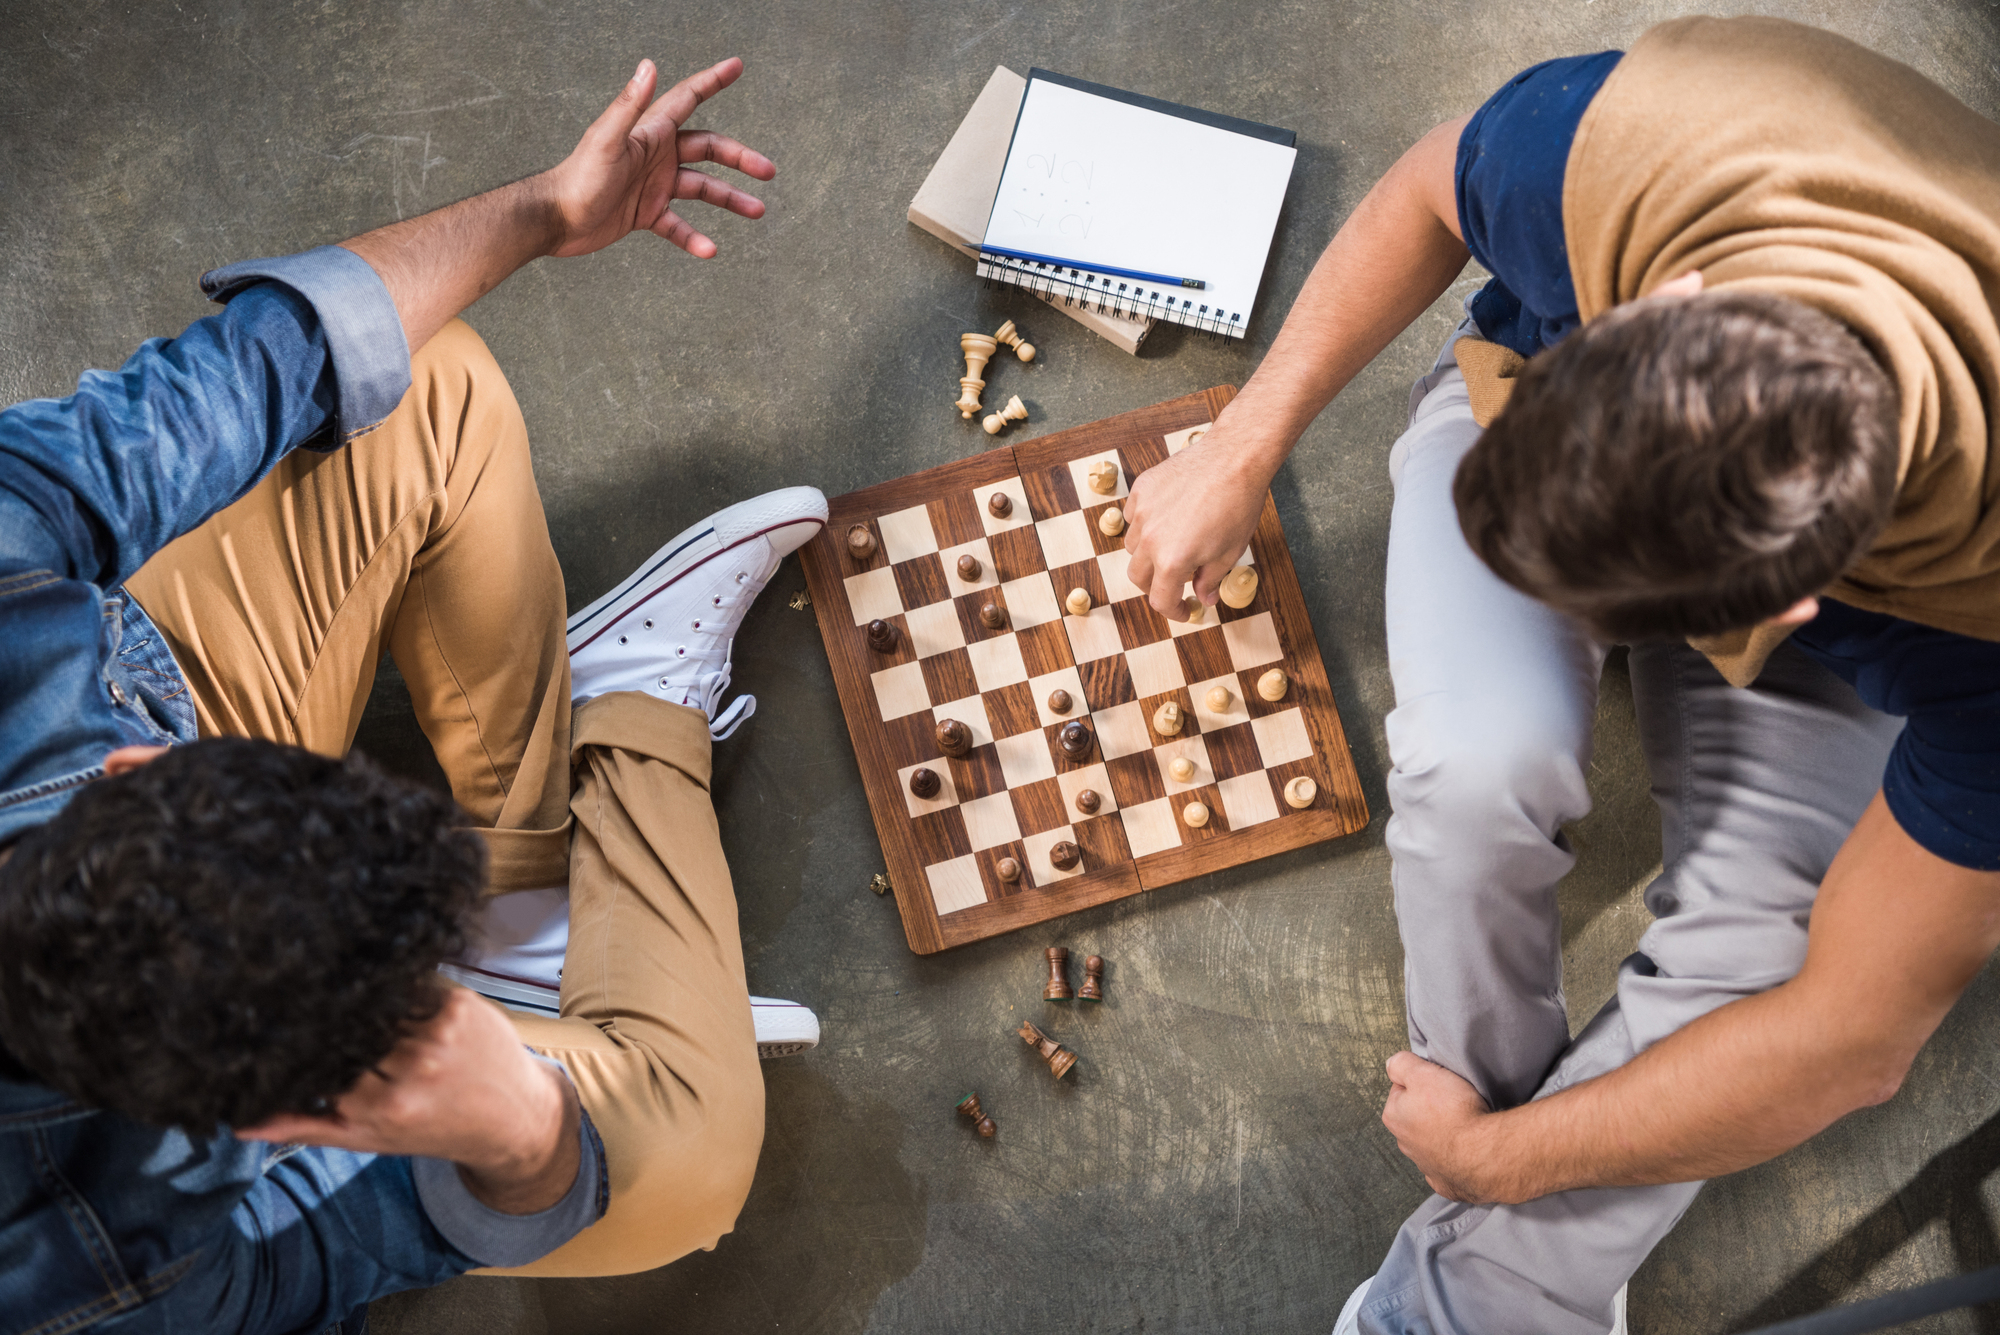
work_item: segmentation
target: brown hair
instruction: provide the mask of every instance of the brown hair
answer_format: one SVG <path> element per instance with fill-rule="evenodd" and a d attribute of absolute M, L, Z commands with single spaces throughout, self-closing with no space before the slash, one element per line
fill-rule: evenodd
<path fill-rule="evenodd" d="M 1633 302 L 1607 313 L 1527 364 L 1504 410 L 1458 466 L 1453 493 L 1462 530 L 1473 550 L 1505 581 L 1617 641 L 1708 635 L 1751 627 L 1826 587 L 1862 554 L 1888 517 L 1896 491 L 1898 394 L 1894 383 L 1864 346 L 1839 323 L 1802 303 L 1762 293 L 1722 292 Z"/>

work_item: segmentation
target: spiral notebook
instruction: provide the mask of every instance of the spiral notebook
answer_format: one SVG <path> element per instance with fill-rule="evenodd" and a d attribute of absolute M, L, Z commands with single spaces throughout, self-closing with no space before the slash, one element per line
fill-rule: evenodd
<path fill-rule="evenodd" d="M 1245 337 L 1296 155 L 1296 133 L 1078 80 L 1037 68 L 1030 73 L 980 250 L 979 277 L 1120 314 L 1162 319 L 1233 338 Z"/>

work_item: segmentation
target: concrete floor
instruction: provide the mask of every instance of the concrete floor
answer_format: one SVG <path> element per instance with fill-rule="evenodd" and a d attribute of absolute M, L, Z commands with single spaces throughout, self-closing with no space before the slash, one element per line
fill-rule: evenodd
<path fill-rule="evenodd" d="M 573 605 L 589 600 L 685 523 L 746 493 L 807 481 L 831 494 L 949 460 L 986 444 L 944 408 L 959 371 L 956 334 L 1019 318 L 1043 356 L 1008 375 L 1035 412 L 1025 438 L 1248 375 L 1332 230 L 1407 143 L 1537 59 L 1621 45 L 1684 7 L 1668 0 L 1031 5 L 385 0 L 354 3 L 5 1 L 0 19 L 0 402 L 48 393 L 203 314 L 193 278 L 214 264 L 336 240 L 538 169 L 559 159 L 644 53 L 676 72 L 737 52 L 749 74 L 698 119 L 766 150 L 781 165 L 764 222 L 704 219 L 724 254 L 706 265 L 644 238 L 586 260 L 539 263 L 471 311 L 517 386 Z M 749 1206 L 717 1251 L 627 1279 L 536 1283 L 470 1278 L 377 1305 L 382 1335 L 607 1332 L 1323 1332 L 1425 1190 L 1378 1124 L 1383 1059 L 1403 1043 L 1399 956 L 1382 835 L 1389 684 L 1381 624 L 1388 451 L 1408 391 L 1479 276 L 1471 273 L 1369 369 L 1308 434 L 1275 490 L 1375 819 L 1363 834 L 938 957 L 909 954 L 892 904 L 865 889 L 881 861 L 812 617 L 785 606 L 803 578 L 788 563 L 737 642 L 737 684 L 761 697 L 756 722 L 719 750 L 716 795 L 739 887 L 752 990 L 808 1001 L 826 1024 L 817 1052 L 768 1066 L 770 1135 Z M 1301 153 L 1249 347 L 1226 350 L 1163 327 L 1135 360 L 1028 299 L 980 292 L 964 264 L 903 220 L 906 203 L 994 64 L 1041 65 L 1298 130 Z M 2000 1075 L 1989 1069 L 2000 982 L 1989 970 L 1930 1044 L 1902 1095 L 1778 1161 L 1712 1186 L 1632 1283 L 1632 1329 L 1650 1334 L 1734 1330 L 1999 1259 Z M 1605 676 L 1592 816 L 1573 832 L 1583 856 L 1562 894 L 1573 1015 L 1592 1011 L 1646 920 L 1635 893 L 1660 856 L 1621 660 Z M 1830 26 L 1915 65 L 1987 115 L 2000 113 L 2000 35 L 1992 2 L 1803 0 L 1762 9 Z M 1037 955 L 1058 939 L 1112 960 L 1111 1000 L 1050 1027 L 1085 1055 L 1078 1076 L 1056 1087 L 1009 1032 L 1024 1012 L 1041 1016 Z M 412 774 L 431 768 L 393 670 L 386 670 L 360 744 Z M 993 1144 L 969 1136 L 950 1104 L 975 1086 L 1002 1129 Z M 1963 1313 L 1913 1330 L 2000 1330 Z"/>

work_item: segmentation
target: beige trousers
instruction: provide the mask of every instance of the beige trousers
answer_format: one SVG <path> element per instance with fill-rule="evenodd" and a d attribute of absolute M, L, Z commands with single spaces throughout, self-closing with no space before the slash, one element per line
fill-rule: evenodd
<path fill-rule="evenodd" d="M 571 714 L 563 584 L 532 473 L 525 423 L 503 374 L 475 332 L 453 321 L 412 358 L 413 388 L 384 424 L 329 455 L 297 450 L 241 500 L 158 553 L 127 585 L 166 637 L 191 688 L 203 736 L 255 736 L 339 756 L 351 745 L 383 653 L 391 653 L 409 685 L 418 718 L 460 803 L 489 841 L 491 893 L 569 884 L 572 914 L 558 1019 L 513 1015 L 525 1042 L 564 1062 L 606 1145 L 612 1199 L 604 1219 L 546 1258 L 508 1274 L 602 1276 L 654 1268 L 716 1241 L 731 1228 L 748 1192 L 763 1135 L 764 1103 L 734 898 L 709 795 L 710 737 L 700 712 L 629 692 L 597 697 Z"/>

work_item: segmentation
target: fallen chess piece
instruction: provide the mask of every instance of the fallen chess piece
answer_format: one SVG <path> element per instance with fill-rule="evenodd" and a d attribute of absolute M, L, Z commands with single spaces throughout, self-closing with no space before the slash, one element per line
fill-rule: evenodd
<path fill-rule="evenodd" d="M 1012 395 L 1005 407 L 983 418 L 982 425 L 987 434 L 996 435 L 1010 422 L 1025 420 L 1028 416 L 1028 410 L 1018 395 Z"/>
<path fill-rule="evenodd" d="M 1070 712 L 1073 702 L 1071 695 L 1067 690 L 1059 688 L 1051 692 L 1047 700 L 1047 706 L 1050 712 L 1060 715 L 1064 715 Z"/>
<path fill-rule="evenodd" d="M 1080 587 L 1072 589 L 1065 599 L 1065 607 L 1070 615 L 1079 617 L 1086 616 L 1092 608 L 1092 600 L 1087 590 Z"/>
<path fill-rule="evenodd" d="M 968 333 L 962 335 L 960 341 L 966 364 L 966 374 L 961 380 L 961 396 L 953 405 L 961 410 L 961 418 L 970 419 L 981 406 L 979 396 L 986 383 L 981 374 L 985 366 L 999 346 L 995 340 L 983 334 Z"/>
<path fill-rule="evenodd" d="M 1316 782 L 1310 777 L 1300 776 L 1287 783 L 1283 791 L 1287 804 L 1296 809 L 1301 809 L 1311 806 L 1316 798 L 1317 788 Z"/>
<path fill-rule="evenodd" d="M 1062 726 L 1058 735 L 1059 746 L 1065 756 L 1072 761 L 1081 761 L 1090 755 L 1094 739 L 1089 727 L 1081 720 L 1071 720 Z"/>
<path fill-rule="evenodd" d="M 1018 359 L 1024 363 L 1033 362 L 1037 350 L 1021 336 L 1013 321 L 1009 320 L 993 335 L 997 342 L 1012 347 Z"/>
<path fill-rule="evenodd" d="M 1083 789 L 1076 794 L 1075 805 L 1079 812 L 1085 815 L 1095 815 L 1100 809 L 1102 799 L 1097 792 L 1091 789 Z"/>
<path fill-rule="evenodd" d="M 977 581 L 982 573 L 982 566 L 978 558 L 970 554 L 961 554 L 956 563 L 957 574 L 962 581 L 969 583 Z"/>
<path fill-rule="evenodd" d="M 1075 1054 L 1067 1050 L 1059 1043 L 1046 1035 L 1031 1021 L 1023 1020 L 1018 1035 L 1043 1058 L 1056 1078 L 1061 1079 L 1074 1065 L 1077 1059 Z"/>
<path fill-rule="evenodd" d="M 878 896 L 883 896 L 890 892 L 893 887 L 890 879 L 886 873 L 877 873 L 871 878 L 869 889 Z"/>
<path fill-rule="evenodd" d="M 979 614 L 980 622 L 988 629 L 1000 629 L 1006 625 L 1006 611 L 996 603 L 989 601 L 982 605 Z"/>
<path fill-rule="evenodd" d="M 1098 520 L 1099 531 L 1106 536 L 1115 537 L 1122 533 L 1126 526 L 1122 510 L 1116 506 L 1112 506 L 1101 513 Z"/>
<path fill-rule="evenodd" d="M 1078 1000 L 1102 1001 L 1104 995 L 1102 990 L 1105 962 L 1101 956 L 1089 955 L 1085 962 L 1086 979 L 1076 994 Z"/>
<path fill-rule="evenodd" d="M 990 514 L 997 518 L 1005 519 L 1010 516 L 1013 506 L 1012 498 L 1003 491 L 995 491 L 990 495 L 987 507 Z"/>
<path fill-rule="evenodd" d="M 1225 686 L 1217 685 L 1206 693 L 1205 702 L 1207 709 L 1212 713 L 1220 714 L 1228 712 L 1235 700 L 1232 694 Z"/>
<path fill-rule="evenodd" d="M 1068 949 L 1061 947 L 1049 947 L 1045 953 L 1049 976 L 1043 995 L 1045 1000 L 1070 1000 L 1074 994 L 1066 976 Z"/>
<path fill-rule="evenodd" d="M 1287 692 L 1290 683 L 1287 674 L 1280 668 L 1272 668 L 1261 676 L 1257 684 L 1258 695 L 1266 701 L 1273 702 L 1283 699 Z"/>
<path fill-rule="evenodd" d="M 857 562 L 865 562 L 873 556 L 878 546 L 876 538 L 866 524 L 856 523 L 849 528 L 847 536 L 847 547 L 850 557 Z"/>
<path fill-rule="evenodd" d="M 935 740 L 940 751 L 946 756 L 952 758 L 961 758 L 972 748 L 973 740 L 969 727 L 961 721 L 954 719 L 945 719 L 938 723 L 935 730 Z"/>
<path fill-rule="evenodd" d="M 919 799 L 928 801 L 937 797 L 941 790 L 941 781 L 936 772 L 927 767 L 919 767 L 910 774 L 909 787 L 912 794 Z"/>
<path fill-rule="evenodd" d="M 1182 814 L 1185 823 L 1192 828 L 1200 828 L 1208 823 L 1210 816 L 1209 810 L 1205 804 L 1195 801 L 1187 804 L 1184 808 Z"/>
<path fill-rule="evenodd" d="M 1051 847 L 1049 854 L 1051 863 L 1057 870 L 1068 871 L 1075 869 L 1081 862 L 1081 851 L 1075 843 L 1068 841 L 1060 841 Z"/>
<path fill-rule="evenodd" d="M 1231 570 L 1221 582 L 1220 595 L 1223 602 L 1235 609 L 1246 608 L 1254 600 L 1259 582 L 1257 571 L 1252 566 L 1240 566 Z"/>
<path fill-rule="evenodd" d="M 1168 700 L 1158 707 L 1153 716 L 1153 731 L 1162 736 L 1172 736 L 1180 734 L 1184 721 L 1184 712 L 1176 701 Z"/>
<path fill-rule="evenodd" d="M 1169 762 L 1168 771 L 1173 780 L 1180 783 L 1189 783 L 1193 781 L 1196 772 L 1193 762 L 1185 756 L 1176 756 Z"/>
<path fill-rule="evenodd" d="M 1087 471 L 1087 482 L 1092 491 L 1102 495 L 1115 495 L 1120 478 L 1118 465 L 1113 460 L 1100 460 L 1091 464 Z"/>
<path fill-rule="evenodd" d="M 892 623 L 877 618 L 867 624 L 865 638 L 870 648 L 876 652 L 886 654 L 894 652 L 898 642 L 898 630 Z"/>
<path fill-rule="evenodd" d="M 1019 862 L 1011 857 L 1002 857 L 995 865 L 995 873 L 1003 883 L 1012 884 L 1019 881 L 1021 874 L 1021 868 Z"/>
<path fill-rule="evenodd" d="M 957 1111 L 972 1121 L 974 1128 L 981 1137 L 989 1139 L 993 1138 L 997 1128 L 992 1119 L 982 1111 L 978 1095 L 974 1092 L 968 1094 L 955 1105 Z"/>

